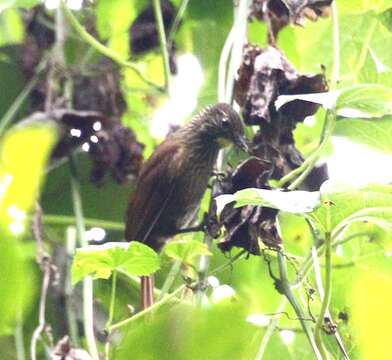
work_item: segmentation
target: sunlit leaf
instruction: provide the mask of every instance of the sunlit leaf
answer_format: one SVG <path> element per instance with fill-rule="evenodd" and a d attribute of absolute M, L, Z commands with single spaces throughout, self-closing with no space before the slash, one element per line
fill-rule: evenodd
<path fill-rule="evenodd" d="M 28 9 L 41 3 L 43 1 L 41 0 L 3 0 L 0 5 L 0 13 L 4 10 L 8 8 L 15 7 L 19 7 Z"/>
<path fill-rule="evenodd" d="M 57 129 L 54 124 L 48 122 L 36 122 L 24 123 L 10 130 L 4 137 L 0 145 L 0 221 L 1 225 L 7 227 L 10 232 L 15 234 L 24 227 L 24 223 L 26 219 L 26 214 L 32 207 L 37 197 L 39 188 L 44 174 L 44 168 L 50 154 L 50 151 L 54 145 L 57 139 Z"/>
<path fill-rule="evenodd" d="M 326 229 L 328 221 L 328 206 L 330 209 L 330 219 L 331 229 L 336 233 L 351 222 L 360 221 L 368 221 L 373 222 L 385 228 L 392 224 L 392 213 L 391 209 L 392 199 L 392 185 L 369 185 L 365 187 L 357 189 L 348 186 L 327 181 L 322 186 L 320 190 L 322 198 L 326 200 L 326 203 L 314 212 L 314 216 L 321 226 Z"/>
<path fill-rule="evenodd" d="M 362 272 L 354 281 L 351 297 L 352 305 L 352 319 L 360 355 L 359 358 L 364 360 L 371 359 L 375 359 L 386 360 L 390 358 L 389 352 L 385 351 L 385 346 L 390 340 L 390 334 L 386 325 L 392 322 L 392 309 L 390 305 L 392 301 L 392 279 L 388 273 L 384 275 L 381 271 L 373 270 L 368 271 Z"/>
<path fill-rule="evenodd" d="M 180 260 L 185 263 L 191 263 L 194 258 L 204 255 L 208 256 L 212 255 L 208 248 L 206 244 L 199 241 L 193 240 L 175 240 L 177 241 L 172 241 L 167 244 L 163 250 L 166 255 L 171 258 L 176 260 Z"/>
<path fill-rule="evenodd" d="M 392 155 L 392 116 L 386 116 L 380 119 L 343 119 L 337 122 L 334 132 L 335 135 L 344 137 L 352 141 L 363 144 L 373 149 Z"/>
<path fill-rule="evenodd" d="M 336 108 L 337 114 L 343 117 L 350 117 L 348 118 L 358 117 L 367 118 L 380 117 L 392 114 L 392 88 L 375 84 L 364 84 L 330 92 L 309 94 L 287 95 L 280 95 L 275 103 L 276 108 L 278 109 L 287 103 L 296 100 L 303 100 L 316 103 L 321 105 L 327 109 L 331 109 Z"/>
<path fill-rule="evenodd" d="M 110 277 L 113 271 L 118 271 L 125 272 L 130 275 L 142 276 L 151 274 L 158 270 L 160 266 L 160 260 L 156 252 L 146 245 L 135 241 L 128 243 L 123 243 L 113 242 L 100 245 L 91 245 L 77 249 L 72 266 L 72 282 L 75 284 L 88 275 L 92 275 L 96 279 L 106 279 Z"/>
<path fill-rule="evenodd" d="M 263 206 L 273 208 L 291 213 L 307 213 L 312 211 L 320 205 L 320 196 L 319 192 L 295 191 L 284 192 L 277 190 L 268 190 L 262 189 L 251 188 L 247 189 L 241 190 L 232 195 L 228 194 L 219 196 L 215 198 L 218 208 L 218 213 L 227 203 L 236 202 L 235 207 L 241 207 L 247 205 Z"/>
<path fill-rule="evenodd" d="M 11 44 L 18 44 L 22 42 L 25 34 L 21 16 L 19 12 L 15 9 L 8 9 L 2 12 L 0 7 L 0 46 L 3 46 Z"/>
<path fill-rule="evenodd" d="M 16 313 L 22 309 L 31 300 L 27 291 L 30 287 L 31 278 L 26 273 L 26 263 L 17 238 L 22 235 L 26 229 L 27 214 L 31 209 L 38 195 L 39 188 L 43 178 L 45 165 L 51 150 L 57 139 L 56 129 L 50 122 L 34 123 L 30 122 L 13 128 L 4 135 L 0 144 L 0 272 L 0 331 L 4 331 L 4 326 L 15 317 Z"/>
<path fill-rule="evenodd" d="M 338 98 L 336 106 L 337 107 L 338 115 L 345 117 L 361 117 L 365 118 L 380 117 L 392 114 L 392 88 L 380 85 L 363 84 L 363 85 L 354 86 L 343 90 Z"/>

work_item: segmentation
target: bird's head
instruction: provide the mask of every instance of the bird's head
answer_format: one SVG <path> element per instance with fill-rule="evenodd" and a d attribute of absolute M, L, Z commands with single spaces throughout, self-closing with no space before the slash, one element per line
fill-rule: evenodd
<path fill-rule="evenodd" d="M 248 148 L 247 141 L 244 132 L 242 122 L 237 112 L 228 104 L 223 103 L 219 103 L 208 107 L 199 114 L 195 119 L 194 124 L 196 127 L 196 131 L 200 132 L 201 135 L 210 142 L 214 142 L 220 147 L 224 147 L 233 144 L 247 152 Z"/>

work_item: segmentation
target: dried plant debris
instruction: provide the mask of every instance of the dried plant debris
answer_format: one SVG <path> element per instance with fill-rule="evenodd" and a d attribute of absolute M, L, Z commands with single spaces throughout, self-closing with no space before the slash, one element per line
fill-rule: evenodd
<path fill-rule="evenodd" d="M 279 50 L 272 47 L 265 49 L 250 45 L 245 45 L 243 62 L 238 72 L 238 77 L 235 87 L 235 99 L 241 107 L 245 123 L 249 125 L 258 125 L 260 129 L 253 140 L 253 154 L 274 164 L 274 169 L 271 178 L 278 179 L 303 163 L 302 156 L 294 146 L 293 132 L 298 122 L 302 122 L 306 117 L 314 114 L 320 106 L 313 103 L 297 100 L 284 105 L 277 111 L 274 104 L 278 96 L 282 94 L 303 94 L 327 91 L 327 86 L 324 74 L 308 75 L 300 75 Z"/>
<path fill-rule="evenodd" d="M 244 52 L 244 60 L 238 72 L 238 78 L 235 89 L 235 99 L 243 109 L 245 120 L 248 125 L 261 125 L 264 123 L 271 123 L 273 118 L 284 117 L 285 122 L 293 128 L 297 122 L 302 121 L 307 116 L 314 114 L 320 106 L 308 102 L 297 100 L 285 105 L 277 112 L 274 105 L 275 101 L 279 95 L 286 94 L 302 94 L 326 91 L 327 87 L 324 74 L 310 75 L 299 75 L 294 68 L 284 56 L 282 52 L 272 47 L 265 49 L 250 45 L 246 45 Z"/>
<path fill-rule="evenodd" d="M 257 206 L 245 206 L 241 208 L 234 208 L 233 204 L 226 205 L 221 214 L 221 221 L 226 231 L 224 239 L 217 246 L 224 252 L 230 251 L 234 246 L 242 248 L 255 255 L 260 255 L 260 248 L 258 240 L 260 238 L 265 245 L 271 248 L 279 249 L 282 241 L 279 235 L 275 224 L 278 211 L 273 209 Z M 222 193 L 233 193 L 242 189 L 252 187 L 268 189 L 267 181 L 270 177 L 273 168 L 270 162 L 258 158 L 252 157 L 241 163 L 234 171 L 229 173 L 221 182 L 221 189 Z"/>
<path fill-rule="evenodd" d="M 159 45 L 159 40 L 154 10 L 152 4 L 143 10 L 133 23 L 130 29 L 130 45 L 131 51 L 133 56 L 141 55 L 149 51 L 156 49 Z M 169 0 L 165 0 L 161 2 L 162 15 L 166 36 L 168 36 L 172 28 L 175 18 L 177 12 L 175 7 Z M 175 56 L 175 44 L 170 42 L 169 46 L 170 68 L 174 75 L 177 71 Z"/>
<path fill-rule="evenodd" d="M 270 40 L 274 43 L 276 36 L 281 29 L 291 23 L 298 25 L 303 25 L 305 17 L 315 22 L 320 16 L 323 17 L 328 16 L 330 11 L 330 6 L 333 0 L 254 0 L 252 6 L 250 17 L 267 22 L 270 28 Z"/>
<path fill-rule="evenodd" d="M 92 110 L 100 112 L 110 117 L 115 117 L 119 118 L 125 111 L 127 106 L 120 87 L 121 79 L 117 66 L 110 59 L 102 59 L 99 64 L 98 64 L 92 69 L 93 73 L 85 75 L 79 74 L 73 77 L 73 84 L 74 88 L 72 101 L 74 109 L 79 110 Z"/>
<path fill-rule="evenodd" d="M 241 107 L 245 123 L 249 125 L 257 125 L 259 129 L 252 140 L 251 153 L 256 156 L 241 163 L 234 171 L 230 171 L 220 184 L 220 192 L 231 194 L 239 190 L 251 187 L 269 189 L 268 181 L 272 179 L 279 179 L 303 163 L 303 158 L 300 152 L 296 149 L 293 134 L 296 125 L 308 116 L 315 114 L 319 106 L 312 103 L 301 101 L 294 101 L 277 110 L 274 105 L 278 96 L 282 94 L 301 94 L 327 91 L 327 85 L 323 74 L 311 75 L 300 75 L 279 50 L 272 47 L 262 49 L 248 44 L 244 50 L 243 62 L 238 72 L 238 78 L 235 85 L 235 100 Z M 233 204 L 227 204 L 221 214 L 221 221 L 226 230 L 225 238 L 217 245 L 224 252 L 231 250 L 233 246 L 242 248 L 255 255 L 260 255 L 259 239 L 268 247 L 277 249 L 281 248 L 282 241 L 277 230 L 276 223 L 277 210 L 258 206 L 245 206 L 241 208 L 235 208 Z M 320 185 L 320 178 L 324 179 L 327 175 L 325 169 L 311 173 L 307 180 L 313 190 Z"/>
<path fill-rule="evenodd" d="M 59 159 L 68 155 L 76 149 L 82 147 L 82 149 L 89 152 L 93 161 L 93 167 L 91 175 L 91 181 L 97 184 L 102 184 L 105 178 L 106 174 L 110 173 L 117 182 L 122 183 L 137 175 L 141 165 L 143 157 L 142 155 L 144 146 L 138 142 L 134 134 L 130 129 L 125 127 L 118 121 L 112 118 L 107 117 L 98 112 L 82 111 L 57 110 L 45 116 L 56 120 L 61 127 L 63 136 L 53 152 L 52 159 Z"/>

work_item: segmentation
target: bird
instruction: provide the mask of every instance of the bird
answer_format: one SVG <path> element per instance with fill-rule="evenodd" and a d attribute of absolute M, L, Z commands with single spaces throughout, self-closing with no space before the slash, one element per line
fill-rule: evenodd
<path fill-rule="evenodd" d="M 186 124 L 167 137 L 155 150 L 141 168 L 134 192 L 130 196 L 126 218 L 126 224 L 125 237 L 126 241 L 136 241 L 144 243 L 159 252 L 167 241 L 182 230 L 192 225 L 197 215 L 201 200 L 208 186 L 209 180 L 213 173 L 219 150 L 224 147 L 233 144 L 247 152 L 248 147 L 241 118 L 231 105 L 224 103 L 219 103 L 207 107 Z M 153 295 L 154 284 L 152 275 L 141 277 L 141 305 L 144 310 L 154 303 Z"/>

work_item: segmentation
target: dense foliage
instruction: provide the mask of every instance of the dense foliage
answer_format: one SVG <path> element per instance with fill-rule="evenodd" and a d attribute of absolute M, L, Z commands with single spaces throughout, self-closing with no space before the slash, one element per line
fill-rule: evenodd
<path fill-rule="evenodd" d="M 167 359 L 389 359 L 387 326 L 392 319 L 392 184 L 368 184 L 358 188 L 328 180 L 327 160 L 333 151 L 332 137 L 341 137 L 390 156 L 384 168 L 392 167 L 392 0 L 295 0 L 107 0 L 85 1 L 81 9 L 74 11 L 70 0 L 52 9 L 38 0 L 3 0 L 0 5 L 0 344 L 3 359 Z M 202 231 L 177 235 L 159 254 L 140 242 L 123 243 L 125 211 L 141 166 L 164 136 L 204 107 L 221 101 L 233 104 L 243 117 L 250 146 L 250 155 L 228 148 L 222 153 L 209 189 L 203 198 L 199 218 L 207 224 Z M 139 275 L 156 275 L 156 305 L 144 311 L 139 308 Z M 167 125 L 157 114 L 167 108 Z M 186 69 L 185 59 L 193 59 Z"/>

